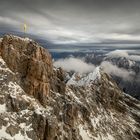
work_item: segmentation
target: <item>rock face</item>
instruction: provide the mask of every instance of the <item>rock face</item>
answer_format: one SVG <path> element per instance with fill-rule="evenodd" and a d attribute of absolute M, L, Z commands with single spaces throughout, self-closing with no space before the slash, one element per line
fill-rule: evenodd
<path fill-rule="evenodd" d="M 26 92 L 31 95 L 33 95 L 43 103 L 44 103 L 44 97 L 48 95 L 49 95 L 50 89 L 50 82 L 52 75 L 53 68 L 52 67 L 52 60 L 50 55 L 47 50 L 41 47 L 35 42 L 28 39 L 22 39 L 17 37 L 11 36 L 5 36 L 3 39 L 1 46 L 1 55 L 3 59 L 11 70 L 15 73 L 17 73 L 17 77 L 19 77 L 20 81 L 19 79 L 20 84 L 24 90 Z"/>
<path fill-rule="evenodd" d="M 140 139 L 140 102 L 122 92 L 114 81 L 98 67 L 96 69 L 93 73 L 76 78 L 74 76 L 66 78 L 67 73 L 65 73 L 60 67 L 59 69 L 53 68 L 51 57 L 47 50 L 46 50 L 33 41 L 28 39 L 19 38 L 11 35 L 4 36 L 0 44 L 0 117 L 0 139 L 5 140 L 72 140 L 136 140 Z"/>

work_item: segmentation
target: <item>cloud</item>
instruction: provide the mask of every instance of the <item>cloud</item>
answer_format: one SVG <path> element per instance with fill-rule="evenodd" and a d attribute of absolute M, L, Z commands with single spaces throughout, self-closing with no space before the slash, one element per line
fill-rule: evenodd
<path fill-rule="evenodd" d="M 127 57 L 131 60 L 138 61 L 140 61 L 140 55 L 129 55 L 129 57 Z"/>
<path fill-rule="evenodd" d="M 130 60 L 133 60 L 133 61 L 140 61 L 140 55 L 137 55 L 137 52 L 136 51 L 130 51 L 130 50 L 127 51 L 127 50 L 115 50 L 115 51 L 112 51 L 107 54 L 106 53 L 107 57 L 111 57 L 111 58 L 119 58 L 119 57 L 124 57 Z M 134 53 L 133 55 L 131 54 L 131 55 L 129 53 Z M 136 53 L 136 54 L 135 54 Z"/>
<path fill-rule="evenodd" d="M 140 19 L 140 1 L 136 0 L 124 0 L 126 1 L 118 0 L 52 0 L 29 0 L 31 1 L 25 0 L 6 0 L 4 1 L 0 0 L 0 11 L 1 15 L 0 20 L 0 29 L 3 29 L 3 26 L 7 26 L 5 32 L 9 31 L 8 29 L 15 27 L 14 30 L 19 32 L 21 29 L 21 24 L 27 23 L 28 27 L 28 33 L 32 35 L 37 35 L 41 38 L 45 38 L 54 43 L 65 44 L 88 43 L 118 42 L 117 43 L 123 42 L 128 43 L 126 42 L 140 43 L 140 29 L 139 25 Z"/>
<path fill-rule="evenodd" d="M 74 71 L 80 73 L 87 73 L 93 71 L 95 68 L 96 67 L 92 64 L 87 63 L 84 61 L 80 59 L 71 57 L 70 58 L 62 59 L 60 59 L 54 62 L 54 66 L 56 67 L 60 67 L 67 71 Z"/>
<path fill-rule="evenodd" d="M 15 25 L 19 24 L 19 22 L 11 18 L 5 17 L 0 16 L 0 23 L 7 24 Z"/>
<path fill-rule="evenodd" d="M 121 57 L 128 57 L 128 53 L 126 51 L 120 50 L 114 50 L 116 51 L 112 51 L 107 54 L 108 57 L 116 58 Z"/>
<path fill-rule="evenodd" d="M 101 66 L 106 73 L 117 76 L 118 77 L 120 77 L 127 81 L 128 79 L 128 81 L 133 79 L 133 77 L 135 74 L 136 73 L 132 71 L 128 71 L 122 68 L 117 67 L 117 66 L 112 64 L 111 62 L 105 61 L 101 63 Z"/>

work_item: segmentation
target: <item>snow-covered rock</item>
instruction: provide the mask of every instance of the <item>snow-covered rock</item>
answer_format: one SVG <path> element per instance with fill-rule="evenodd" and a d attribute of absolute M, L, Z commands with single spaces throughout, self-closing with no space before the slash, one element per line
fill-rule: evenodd
<path fill-rule="evenodd" d="M 67 81 L 67 85 L 71 85 L 82 86 L 87 86 L 94 82 L 95 80 L 99 80 L 101 76 L 100 71 L 100 67 L 96 67 L 94 71 L 90 73 L 88 73 L 88 74 L 83 76 L 80 74 L 74 73 L 72 77 Z"/>
<path fill-rule="evenodd" d="M 22 78 L 19 76 L 21 71 L 15 71 L 9 67 L 10 64 L 2 57 L 0 57 L 0 139 L 3 140 L 61 140 L 132 140 L 136 140 L 140 139 L 140 127 L 139 123 L 140 117 L 140 102 L 122 92 L 115 82 L 112 80 L 110 76 L 100 71 L 100 69 L 98 66 L 93 72 L 83 76 L 81 75 L 75 79 L 70 79 L 72 84 L 64 83 L 65 79 L 65 75 L 62 69 L 57 70 L 55 69 L 51 72 L 46 74 L 53 74 L 48 76 L 48 80 L 52 80 L 50 83 L 49 94 L 44 94 L 44 90 L 38 90 L 38 88 L 34 89 L 37 94 L 33 95 L 26 91 L 24 87 L 22 82 L 23 78 L 27 79 L 26 75 Z M 38 84 L 35 79 L 32 79 L 34 74 L 30 73 L 26 73 L 29 79 L 34 81 L 34 85 Z M 41 60 L 38 62 L 43 63 L 39 56 L 36 61 Z M 22 44 L 22 39 L 19 38 L 18 42 Z M 38 81 L 43 81 L 44 75 Z M 36 71 L 36 75 L 40 73 L 40 71 Z M 41 102 L 44 98 L 44 104 Z M 21 64 L 17 63 L 17 67 Z M 19 55 L 18 51 L 16 55 Z M 10 63 L 14 63 L 11 60 Z"/>

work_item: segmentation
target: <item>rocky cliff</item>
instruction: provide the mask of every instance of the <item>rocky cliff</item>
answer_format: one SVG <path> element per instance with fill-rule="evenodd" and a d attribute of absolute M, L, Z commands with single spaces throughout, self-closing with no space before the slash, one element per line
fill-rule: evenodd
<path fill-rule="evenodd" d="M 86 75 L 82 76 L 77 79 L 74 75 L 69 78 L 68 74 L 61 69 L 54 68 L 51 57 L 48 51 L 32 40 L 26 38 L 22 38 L 6 34 L 0 42 L 0 139 L 5 140 L 54 140 L 131 140 L 136 140 L 140 139 L 140 102 L 130 96 L 127 95 L 120 90 L 115 82 L 110 77 L 97 67 L 95 71 Z"/>

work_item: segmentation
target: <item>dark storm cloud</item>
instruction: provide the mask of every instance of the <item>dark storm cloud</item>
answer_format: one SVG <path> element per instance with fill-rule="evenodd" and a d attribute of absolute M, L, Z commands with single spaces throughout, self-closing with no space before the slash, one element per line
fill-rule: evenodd
<path fill-rule="evenodd" d="M 49 39 L 54 42 L 59 43 L 92 43 L 113 42 L 117 43 L 125 42 L 140 43 L 140 29 L 139 25 L 140 21 L 140 0 L 29 0 L 6 0 L 4 1 L 0 1 L 0 29 L 10 28 L 21 32 L 21 28 L 24 22 L 28 24 L 28 32 L 31 34 L 36 34 L 41 37 Z"/>

